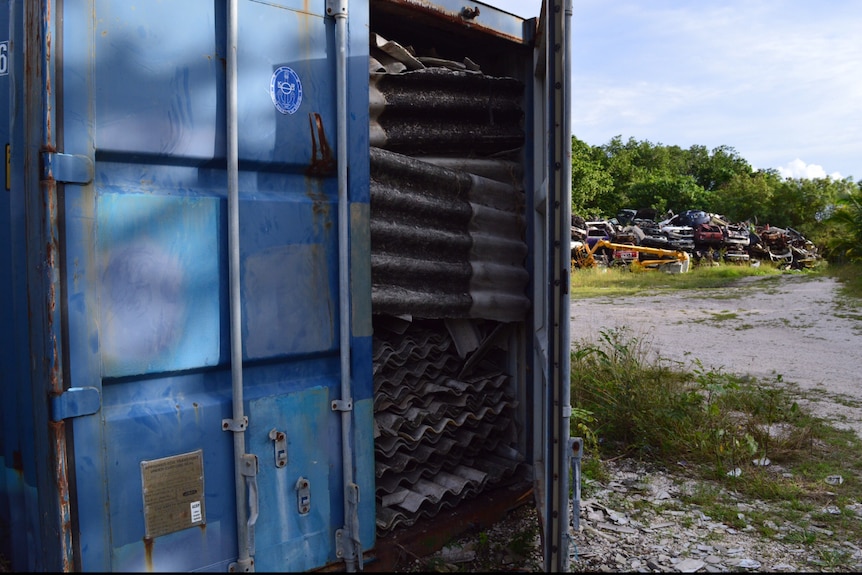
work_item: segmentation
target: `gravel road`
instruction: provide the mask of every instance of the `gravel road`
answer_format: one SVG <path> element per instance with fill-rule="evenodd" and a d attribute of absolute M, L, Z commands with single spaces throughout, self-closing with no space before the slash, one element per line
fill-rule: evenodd
<path fill-rule="evenodd" d="M 704 368 L 775 381 L 779 376 L 784 383 L 799 387 L 812 400 L 806 403 L 815 415 L 828 418 L 836 427 L 854 430 L 862 436 L 862 314 L 837 293 L 838 282 L 830 278 L 796 274 L 746 278 L 731 287 L 666 292 L 661 294 L 581 299 L 572 294 L 571 315 L 571 337 L 574 346 L 580 341 L 595 341 L 602 330 L 625 328 L 628 334 L 641 340 L 652 354 L 687 368 L 695 367 L 698 359 Z"/>

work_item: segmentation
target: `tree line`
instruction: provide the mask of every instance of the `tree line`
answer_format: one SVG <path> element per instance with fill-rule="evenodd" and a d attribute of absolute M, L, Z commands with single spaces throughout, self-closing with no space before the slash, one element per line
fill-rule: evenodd
<path fill-rule="evenodd" d="M 671 211 L 677 213 L 690 209 L 697 209 L 722 215 L 731 222 L 748 222 L 751 226 L 767 225 L 794 229 L 816 244 L 823 255 L 832 261 L 862 261 L 862 180 L 853 183 L 851 176 L 839 181 L 830 177 L 810 179 L 782 177 L 778 169 L 755 169 L 730 146 L 720 146 L 711 150 L 697 144 L 687 149 L 631 139 L 625 142 L 618 136 L 603 145 L 591 146 L 573 136 L 572 143 L 572 213 L 590 219 L 611 218 L 622 208 L 652 208 L 661 214 Z"/>

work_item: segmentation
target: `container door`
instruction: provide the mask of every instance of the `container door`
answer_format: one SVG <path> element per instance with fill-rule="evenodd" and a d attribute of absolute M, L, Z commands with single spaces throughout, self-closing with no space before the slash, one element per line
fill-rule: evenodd
<path fill-rule="evenodd" d="M 534 182 L 536 193 L 533 204 L 532 226 L 535 251 L 533 324 L 535 329 L 533 358 L 537 409 L 534 419 L 535 454 L 537 498 L 544 537 L 544 568 L 549 571 L 564 571 L 568 570 L 569 524 L 569 489 L 570 345 L 569 322 L 571 179 L 571 158 L 569 40 L 570 0 L 545 0 L 542 7 L 535 53 L 534 113 L 537 123 L 534 127 L 535 159 Z"/>
<path fill-rule="evenodd" d="M 63 286 L 67 319 L 66 410 L 54 416 L 71 426 L 75 567 L 85 571 L 228 570 L 238 556 L 236 478 L 246 486 L 250 549 L 256 570 L 304 571 L 340 561 L 338 534 L 352 519 L 346 517 L 342 465 L 352 465 L 361 521 L 351 535 L 366 549 L 374 545 L 373 455 L 370 358 L 370 286 L 362 273 L 352 275 L 350 349 L 352 428 L 342 432 L 341 367 L 339 288 L 338 210 L 336 163 L 349 161 L 351 231 L 360 230 L 353 244 L 355 269 L 368 268 L 361 232 L 367 228 L 367 70 L 367 13 L 352 13 L 348 43 L 349 147 L 347 158 L 336 157 L 336 85 L 334 23 L 324 3 L 297 0 L 239 1 L 237 25 L 238 94 L 236 110 L 227 109 L 226 66 L 227 3 L 204 0 L 121 2 L 110 0 L 64 0 L 47 13 L 61 25 L 56 38 L 57 147 L 65 170 L 55 173 L 63 209 Z M 225 117 L 238 116 L 240 291 L 245 423 L 232 421 Z M 246 470 L 235 471 L 234 425 L 243 424 L 246 452 L 254 456 Z"/>
<path fill-rule="evenodd" d="M 61 208 L 57 204 L 56 186 L 51 177 L 55 159 L 54 102 L 51 97 L 55 80 L 47 62 L 52 46 L 53 26 L 45 21 L 48 7 L 39 2 L 4 2 L 1 28 L 6 34 L 0 42 L 0 85 L 3 91 L 0 105 L 7 114 L 0 123 L 0 131 L 6 139 L 6 192 L 1 213 L 8 216 L 7 225 L 0 221 L 4 236 L 0 244 L 10 259 L 1 262 L 11 273 L 4 272 L 0 291 L 6 311 L 0 314 L 9 340 L 3 340 L 0 368 L 0 386 L 3 390 L 3 430 L 4 478 L 0 483 L 9 500 L 0 515 L 4 535 L 10 535 L 9 548 L 13 570 L 67 570 L 71 564 L 69 492 L 66 456 L 66 430 L 62 424 L 50 420 L 50 405 L 62 388 L 62 315 L 60 278 L 61 264 L 57 251 Z"/>
<path fill-rule="evenodd" d="M 62 545 L 67 510 L 62 489 L 65 485 L 62 459 L 63 431 L 57 427 L 49 427 L 45 399 L 54 387 L 58 367 L 56 350 L 60 331 L 56 302 L 56 261 L 53 257 L 56 235 L 56 203 L 49 201 L 53 194 L 49 183 L 41 187 L 38 158 L 46 121 L 41 86 L 45 80 L 41 57 L 43 36 L 25 37 L 23 26 L 25 7 L 28 17 L 40 18 L 39 6 L 7 1 L 0 8 L 0 99 L 0 137 L 4 147 L 4 174 L 0 218 L 0 323 L 0 379 L 2 422 L 0 473 L 0 548 L 16 571 L 51 569 L 49 565 L 63 565 L 69 557 Z M 24 145 L 25 135 L 34 139 L 32 147 Z M 31 114 L 33 121 L 24 121 L 25 110 Z M 26 194 L 24 181 L 31 185 Z"/>

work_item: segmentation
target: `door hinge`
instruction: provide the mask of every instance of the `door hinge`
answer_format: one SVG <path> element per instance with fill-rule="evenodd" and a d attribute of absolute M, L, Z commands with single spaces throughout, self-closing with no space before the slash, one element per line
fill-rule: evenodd
<path fill-rule="evenodd" d="M 53 180 L 57 182 L 79 184 L 88 184 L 93 180 L 94 172 L 93 162 L 87 156 L 66 154 L 53 152 L 41 152 L 41 180 Z"/>
<path fill-rule="evenodd" d="M 94 387 L 74 387 L 68 389 L 61 394 L 50 397 L 51 421 L 60 421 L 69 418 L 79 417 L 94 414 L 99 411 L 101 404 L 100 390 Z"/>

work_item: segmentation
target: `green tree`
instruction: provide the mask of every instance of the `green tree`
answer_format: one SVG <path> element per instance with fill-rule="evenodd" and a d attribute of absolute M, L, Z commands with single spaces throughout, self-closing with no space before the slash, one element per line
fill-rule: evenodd
<path fill-rule="evenodd" d="M 595 204 L 604 197 L 612 195 L 613 187 L 613 179 L 606 169 L 600 158 L 601 152 L 573 136 L 572 141 L 572 214 L 582 214 L 594 208 Z"/>
<path fill-rule="evenodd" d="M 625 144 L 619 135 L 607 144 L 599 147 L 601 153 L 595 157 L 603 163 L 613 180 L 613 194 L 608 197 L 599 198 L 594 207 L 602 213 L 613 214 L 621 207 L 652 207 L 663 211 L 667 209 L 689 209 L 688 202 L 699 200 L 703 189 L 686 173 L 689 163 L 688 152 L 676 146 L 667 146 L 630 138 Z"/>
<path fill-rule="evenodd" d="M 636 207 L 652 207 L 662 214 L 668 210 L 678 213 L 687 209 L 702 209 L 706 207 L 704 190 L 695 182 L 694 178 L 688 175 L 669 173 L 647 173 L 637 180 L 630 183 L 627 190 L 627 197 L 630 204 Z"/>
<path fill-rule="evenodd" d="M 787 178 L 773 189 L 771 204 L 765 214 L 770 224 L 785 228 L 789 227 L 795 229 L 807 237 L 815 233 L 824 213 L 835 204 L 845 187 L 842 182 L 827 177 L 814 179 L 799 179 Z"/>
<path fill-rule="evenodd" d="M 772 204 L 773 188 L 781 182 L 777 172 L 759 170 L 748 174 L 736 173 L 719 189 L 709 192 L 707 203 L 709 207 L 709 211 L 723 215 L 731 222 L 738 222 L 747 221 L 754 223 L 766 213 Z"/>
<path fill-rule="evenodd" d="M 729 146 L 720 146 L 713 149 L 711 153 L 703 146 L 692 146 L 688 151 L 688 167 L 686 173 L 694 177 L 695 181 L 706 191 L 716 191 L 728 186 L 735 178 L 752 175 L 752 169 L 749 163 L 737 154 L 735 149 Z"/>
<path fill-rule="evenodd" d="M 834 208 L 824 220 L 827 225 L 827 233 L 831 231 L 826 243 L 829 252 L 834 259 L 853 262 L 862 262 L 862 181 L 854 184 L 844 179 L 845 193 L 837 199 Z"/>

